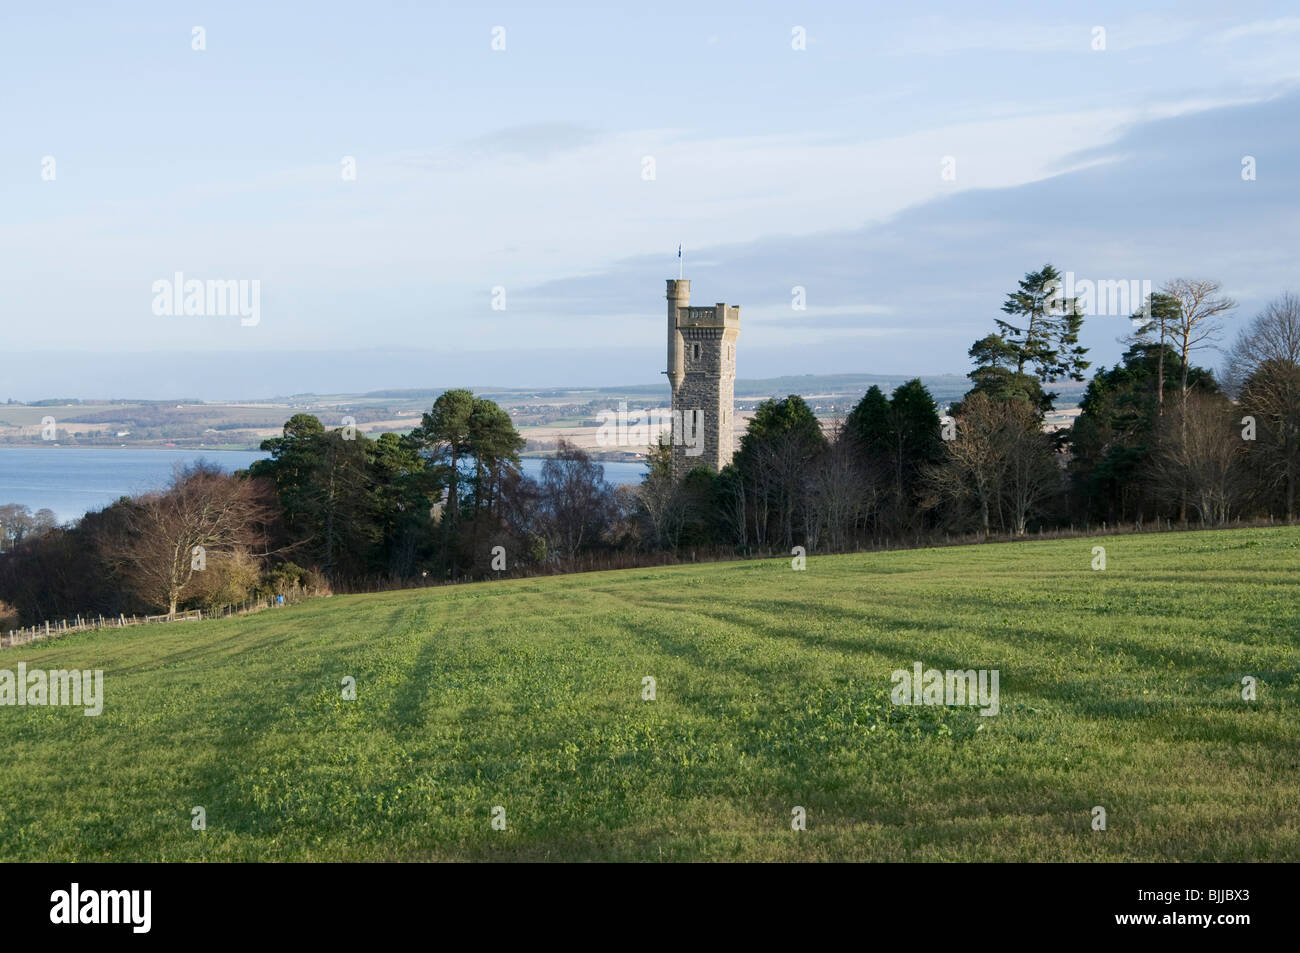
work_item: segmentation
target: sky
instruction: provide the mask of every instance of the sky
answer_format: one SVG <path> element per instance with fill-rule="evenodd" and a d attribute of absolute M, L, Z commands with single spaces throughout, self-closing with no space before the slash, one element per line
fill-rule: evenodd
<path fill-rule="evenodd" d="M 414 387 L 611 385 L 661 382 L 665 350 L 665 279 L 677 276 L 679 242 L 695 303 L 741 305 L 738 377 L 828 373 L 966 374 L 969 344 L 991 331 L 1003 299 L 1025 273 L 1049 262 L 1083 280 L 1163 282 L 1179 276 L 1216 278 L 1240 305 L 1229 325 L 1245 322 L 1276 294 L 1300 290 L 1300 9 L 1293 4 L 1132 4 L 606 3 L 261 3 L 5 4 L 0 44 L 0 398 L 232 398 Z M 256 281 L 257 317 L 160 313 L 156 281 Z M 1121 314 L 1088 316 L 1082 338 L 1095 365 L 1114 364 L 1129 324 Z"/>

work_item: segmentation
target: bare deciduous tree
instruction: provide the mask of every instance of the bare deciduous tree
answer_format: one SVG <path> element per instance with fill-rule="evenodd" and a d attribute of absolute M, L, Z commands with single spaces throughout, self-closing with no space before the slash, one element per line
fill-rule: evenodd
<path fill-rule="evenodd" d="M 540 523 L 547 538 L 550 550 L 566 557 L 576 556 L 583 548 L 599 538 L 612 512 L 612 488 L 604 479 L 604 468 L 576 446 L 560 440 L 558 453 L 543 462 L 540 484 Z"/>
<path fill-rule="evenodd" d="M 992 513 L 1001 495 L 1006 467 L 1006 449 L 1000 431 L 1004 425 L 1005 412 L 1000 402 L 981 392 L 974 392 L 963 401 L 962 412 L 956 423 L 956 438 L 945 443 L 945 460 L 925 470 L 928 504 L 933 507 L 945 502 L 959 506 L 972 505 L 978 515 L 979 528 L 985 538 L 990 534 Z"/>
<path fill-rule="evenodd" d="M 1188 390 L 1188 376 L 1191 352 L 1214 345 L 1220 339 L 1222 319 L 1236 308 L 1236 302 L 1231 298 L 1220 294 L 1222 287 L 1220 282 L 1208 279 L 1176 278 L 1166 283 L 1161 292 L 1176 300 L 1178 307 L 1172 318 L 1170 330 L 1180 357 L 1182 399 L 1186 401 Z"/>
<path fill-rule="evenodd" d="M 830 449 L 813 463 L 807 487 L 807 505 L 805 509 L 805 532 L 810 548 L 816 548 L 823 536 L 832 552 L 845 550 L 859 526 L 864 523 L 877 504 L 881 488 L 868 476 L 851 441 L 847 439 L 841 423 L 831 443 Z"/>
<path fill-rule="evenodd" d="M 956 438 L 945 443 L 945 460 L 926 471 L 927 501 L 932 508 L 946 502 L 959 510 L 966 507 L 978 514 L 979 529 L 986 538 L 990 534 L 995 510 L 1000 524 L 1016 535 L 1025 535 L 1029 519 L 1042 510 L 1044 503 L 1059 492 L 1063 479 L 1051 437 L 1042 430 L 1041 422 L 1033 406 L 1021 400 L 997 400 L 977 391 L 966 398 L 956 424 Z"/>
<path fill-rule="evenodd" d="M 1176 278 L 1166 283 L 1162 292 L 1177 303 L 1171 327 L 1174 344 L 1179 354 L 1181 370 L 1180 403 L 1183 411 L 1178 418 L 1185 427 L 1190 419 L 1187 409 L 1191 352 L 1217 344 L 1221 331 L 1221 319 L 1237 306 L 1232 298 L 1220 295 L 1221 283 L 1210 279 Z M 1179 522 L 1187 522 L 1187 500 L 1184 495 L 1179 501 Z M 1179 439 L 1185 445 L 1190 437 L 1185 431 L 1180 431 Z"/>
<path fill-rule="evenodd" d="M 1300 481 L 1300 296 L 1288 293 L 1274 300 L 1242 331 L 1229 354 L 1227 384 L 1237 397 L 1243 412 L 1254 417 L 1257 424 L 1256 439 L 1249 449 L 1261 459 L 1263 472 L 1267 478 L 1278 481 L 1282 488 L 1285 517 L 1289 522 L 1295 515 L 1297 485 Z"/>
<path fill-rule="evenodd" d="M 795 520 L 803 521 L 803 509 L 807 504 L 807 487 L 815 458 L 802 434 L 795 432 L 788 432 L 777 435 L 759 447 L 760 468 L 765 475 L 769 487 L 774 493 L 780 521 L 784 547 L 788 549 L 793 546 Z"/>
<path fill-rule="evenodd" d="M 263 528 L 271 514 L 254 481 L 225 475 L 221 470 L 201 464 L 176 470 L 170 488 L 134 500 L 126 518 L 125 533 L 108 544 L 105 558 L 121 572 L 129 587 L 143 600 L 174 615 L 180 602 L 194 586 L 196 573 L 202 572 L 209 554 L 255 548 L 264 542 Z"/>
<path fill-rule="evenodd" d="M 1052 438 L 1044 432 L 1036 414 L 1028 405 L 1017 402 L 1005 402 L 1004 407 L 1006 416 L 1001 431 L 1006 463 L 1005 494 L 1013 531 L 1018 537 L 1026 534 L 1028 518 L 1040 512 L 1044 503 L 1060 491 L 1063 479 L 1062 471 L 1057 461 Z"/>
<path fill-rule="evenodd" d="M 33 515 L 27 506 L 20 504 L 0 504 L 0 552 L 19 546 L 25 539 L 42 536 L 58 526 L 57 516 L 49 508 L 42 508 Z"/>
<path fill-rule="evenodd" d="M 1161 448 L 1153 457 L 1150 474 L 1157 492 L 1169 500 L 1189 503 L 1203 525 L 1222 525 L 1231 518 L 1242 497 L 1244 461 L 1244 444 L 1235 425 L 1233 408 L 1223 396 L 1192 392 L 1167 420 Z"/>
<path fill-rule="evenodd" d="M 637 489 L 640 506 L 646 525 L 646 535 L 653 546 L 675 548 L 679 543 L 687 517 L 687 504 L 678 482 L 673 479 L 671 460 L 671 444 L 662 439 L 660 444 L 649 452 L 649 473 Z"/>

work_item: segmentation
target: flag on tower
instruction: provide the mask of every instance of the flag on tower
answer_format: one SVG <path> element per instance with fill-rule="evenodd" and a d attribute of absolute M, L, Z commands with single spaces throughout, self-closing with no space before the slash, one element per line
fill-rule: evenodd
<path fill-rule="evenodd" d="M 682 245 L 680 242 L 677 251 L 677 256 L 679 260 L 679 281 L 682 277 L 682 268 L 683 250 Z"/>

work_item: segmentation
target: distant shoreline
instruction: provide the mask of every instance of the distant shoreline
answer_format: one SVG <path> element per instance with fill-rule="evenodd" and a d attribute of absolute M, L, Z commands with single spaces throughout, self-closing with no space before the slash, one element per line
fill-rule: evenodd
<path fill-rule="evenodd" d="M 52 444 L 46 445 L 0 445 L 0 450 L 19 450 L 118 451 L 154 451 L 177 452 L 250 453 L 262 453 L 261 449 L 190 447 L 162 447 L 150 445 L 83 446 Z"/>
<path fill-rule="evenodd" d="M 0 445 L 0 451 L 8 450 L 23 451 L 49 450 L 72 451 L 146 451 L 200 453 L 264 453 L 270 455 L 268 451 L 244 448 L 170 447 L 162 447 L 151 445 L 82 446 L 54 444 L 44 445 Z M 593 461 L 605 464 L 612 463 L 645 464 L 645 455 L 605 457 L 598 453 L 587 452 Z M 555 457 L 557 450 L 520 453 L 520 459 L 530 459 L 543 460 Z"/>

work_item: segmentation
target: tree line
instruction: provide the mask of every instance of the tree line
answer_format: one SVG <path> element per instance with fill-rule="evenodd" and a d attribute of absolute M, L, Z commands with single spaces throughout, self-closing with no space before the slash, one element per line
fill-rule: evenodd
<path fill-rule="evenodd" d="M 1051 430 L 1044 421 L 1056 409 L 1052 381 L 1084 379 L 1090 365 L 1078 340 L 1084 317 L 1077 301 L 1060 296 L 1060 273 L 1049 264 L 1027 274 L 1006 297 L 993 329 L 971 345 L 970 389 L 956 404 L 942 409 L 918 379 L 885 392 L 873 385 L 844 417 L 827 426 L 797 394 L 759 404 L 731 464 L 718 473 L 702 467 L 674 480 L 668 443 L 651 448 L 641 485 L 611 487 L 601 464 L 564 442 L 533 479 L 521 470 L 522 439 L 505 409 L 464 389 L 439 395 L 413 432 L 369 437 L 350 427 L 328 430 L 311 414 L 295 414 L 263 447 L 268 457 L 233 475 L 204 464 L 178 470 L 167 489 L 117 502 L 69 527 L 6 532 L 6 552 L 0 555 L 0 595 L 25 625 L 61 615 L 212 608 L 299 588 L 311 592 L 465 580 L 578 567 L 597 556 L 625 562 L 697 551 L 744 554 L 843 551 L 959 535 L 1012 537 L 1074 525 L 1165 522 L 1211 526 L 1254 517 L 1294 520 L 1300 463 L 1300 297 L 1283 293 L 1236 333 L 1219 378 L 1195 358 L 1221 341 L 1236 306 L 1213 280 L 1176 279 L 1140 302 L 1119 363 L 1092 374 L 1072 426 Z"/>

